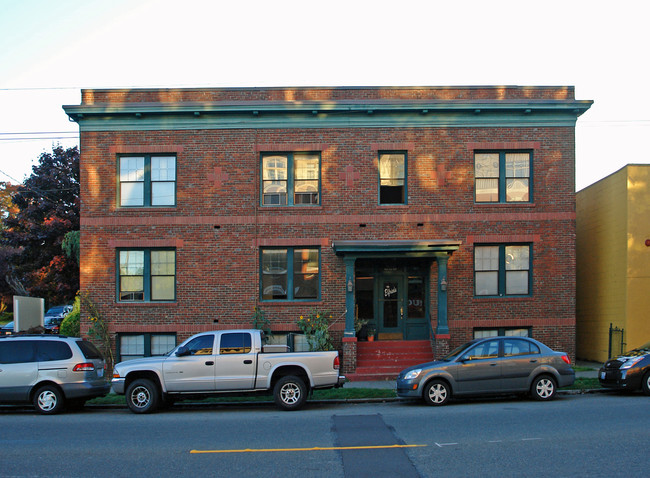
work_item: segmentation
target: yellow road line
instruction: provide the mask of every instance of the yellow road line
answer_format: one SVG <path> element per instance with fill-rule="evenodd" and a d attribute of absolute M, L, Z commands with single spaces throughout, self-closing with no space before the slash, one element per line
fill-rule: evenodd
<path fill-rule="evenodd" d="M 274 452 L 286 452 L 309 451 L 324 451 L 347 450 L 383 449 L 396 448 L 402 448 L 425 447 L 429 445 L 402 445 L 397 444 L 393 445 L 365 446 L 335 447 L 322 447 L 300 448 L 261 449 L 210 450 L 190 450 L 190 454 L 222 453 L 251 453 Z"/>

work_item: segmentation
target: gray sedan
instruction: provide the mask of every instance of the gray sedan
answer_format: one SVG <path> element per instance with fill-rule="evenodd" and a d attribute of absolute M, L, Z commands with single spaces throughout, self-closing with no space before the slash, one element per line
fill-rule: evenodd
<path fill-rule="evenodd" d="M 410 367 L 400 372 L 396 383 L 398 396 L 408 398 L 421 398 L 431 405 L 443 405 L 453 396 L 463 396 L 530 392 L 533 398 L 544 401 L 554 398 L 557 388 L 572 385 L 575 379 L 575 373 L 571 366 L 571 361 L 566 353 L 554 351 L 540 342 L 526 337 L 490 337 L 471 341 L 459 347 L 441 360 Z"/>

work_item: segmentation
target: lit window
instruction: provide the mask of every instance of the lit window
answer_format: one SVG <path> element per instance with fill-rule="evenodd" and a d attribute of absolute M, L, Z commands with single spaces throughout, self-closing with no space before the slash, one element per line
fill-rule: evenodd
<path fill-rule="evenodd" d="M 176 261 L 175 249 L 123 249 L 118 251 L 119 271 L 118 277 L 119 301 L 175 301 Z"/>
<path fill-rule="evenodd" d="M 406 154 L 402 153 L 381 153 L 379 156 L 379 204 L 406 204 Z"/>
<path fill-rule="evenodd" d="M 261 252 L 261 296 L 263 300 L 314 300 L 319 298 L 320 278 L 319 270 L 320 266 L 319 249 L 299 248 L 264 248 Z"/>

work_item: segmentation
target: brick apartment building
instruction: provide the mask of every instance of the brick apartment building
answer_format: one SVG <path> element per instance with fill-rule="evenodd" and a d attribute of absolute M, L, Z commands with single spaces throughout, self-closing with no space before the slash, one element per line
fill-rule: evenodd
<path fill-rule="evenodd" d="M 390 348 L 398 345 L 417 362 L 422 343 L 429 356 L 438 355 L 474 337 L 498 334 L 529 335 L 575 356 L 575 246 L 574 139 L 575 121 L 593 102 L 575 100 L 573 87 L 478 87 L 240 88 L 182 89 L 83 90 L 81 104 L 63 108 L 80 127 L 81 152 L 81 287 L 101 310 L 114 336 L 118 359 L 162 353 L 191 334 L 210 329 L 250 327 L 255 306 L 264 311 L 276 338 L 297 330 L 297 318 L 315 308 L 332 312 L 331 330 L 348 375 L 389 361 Z M 376 342 L 356 342 L 354 318 L 367 319 Z"/>

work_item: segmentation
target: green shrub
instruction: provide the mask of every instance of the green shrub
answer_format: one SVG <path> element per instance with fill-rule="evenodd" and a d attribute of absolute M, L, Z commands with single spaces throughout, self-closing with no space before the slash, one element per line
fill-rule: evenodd
<path fill-rule="evenodd" d="M 74 303 L 73 310 L 65 317 L 60 326 L 60 334 L 68 336 L 76 337 L 80 337 L 80 301 L 78 296 Z"/>

